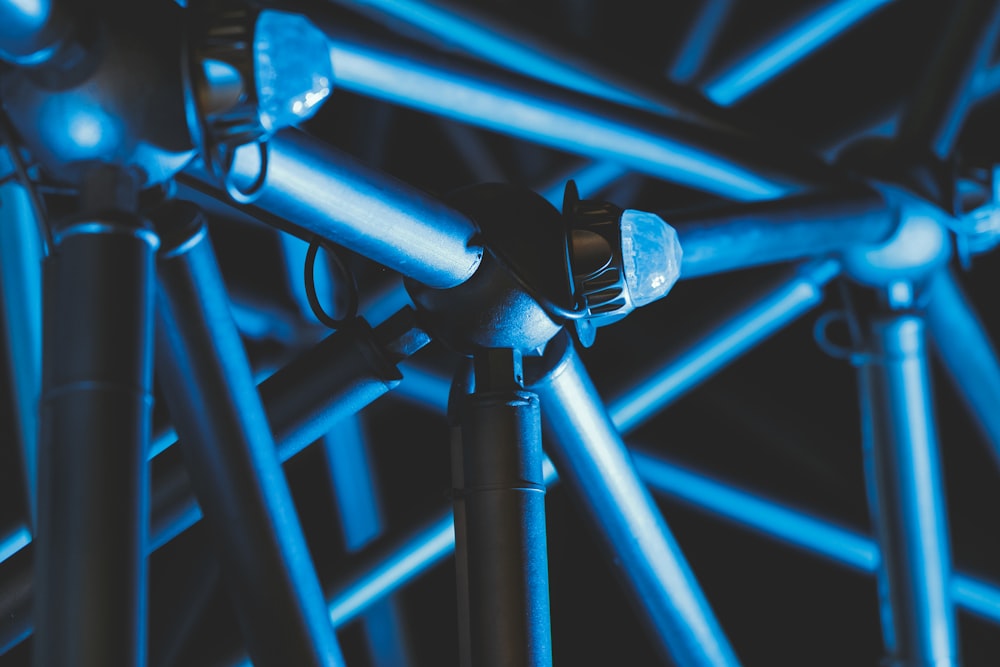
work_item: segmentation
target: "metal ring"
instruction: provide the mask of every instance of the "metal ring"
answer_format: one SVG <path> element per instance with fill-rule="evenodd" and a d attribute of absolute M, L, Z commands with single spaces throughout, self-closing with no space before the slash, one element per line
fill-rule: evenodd
<path fill-rule="evenodd" d="M 233 148 L 228 147 L 223 148 L 222 175 L 225 191 L 234 202 L 244 205 L 252 204 L 261 194 L 267 177 L 269 158 L 269 148 L 266 140 L 256 142 L 260 155 L 260 167 L 256 176 L 248 189 L 242 189 L 237 186 L 232 178 L 236 152 L 241 146 Z"/>
<path fill-rule="evenodd" d="M 357 317 L 359 302 L 357 287 L 354 276 L 347 267 L 337 249 L 318 237 L 314 237 L 310 244 L 306 254 L 304 270 L 306 297 L 313 314 L 319 322 L 331 329 L 336 330 Z M 334 318 L 327 314 L 320 303 L 316 292 L 314 271 L 317 254 L 321 245 L 334 260 L 340 272 L 347 280 L 349 287 L 347 313 L 343 318 Z"/>

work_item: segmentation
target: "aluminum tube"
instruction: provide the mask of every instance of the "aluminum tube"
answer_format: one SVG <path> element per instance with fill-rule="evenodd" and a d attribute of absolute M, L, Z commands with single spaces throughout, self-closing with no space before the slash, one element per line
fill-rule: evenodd
<path fill-rule="evenodd" d="M 782 149 L 773 142 L 765 144 L 722 126 L 707 127 L 693 122 L 636 110 L 546 85 L 482 65 L 465 64 L 423 50 L 379 43 L 376 38 L 343 33 L 327 26 L 337 85 L 347 90 L 600 160 L 618 163 L 644 173 L 726 197 L 741 200 L 770 199 L 831 181 L 833 171 L 813 158 Z"/>
<path fill-rule="evenodd" d="M 262 667 L 293 664 L 330 667 L 343 664 L 336 638 L 327 620 L 322 590 L 314 568 L 239 335 L 230 313 L 225 289 L 200 212 L 188 203 L 175 201 L 157 211 L 164 245 L 159 262 L 157 366 L 167 405 L 181 440 L 181 450 L 200 504 L 209 522 L 245 643 L 255 664 Z"/>
<path fill-rule="evenodd" d="M 145 453 L 150 437 L 154 284 L 154 254 L 160 241 L 141 219 L 124 213 L 77 220 L 57 230 L 44 270 L 43 381 L 39 452 L 34 615 L 36 631 L 34 666 L 145 665 L 146 579 L 145 550 L 149 504 L 149 476 Z"/>
<path fill-rule="evenodd" d="M 567 334 L 562 334 L 550 343 L 543 376 L 531 386 L 541 400 L 549 450 L 558 471 L 599 532 L 620 577 L 627 584 L 631 599 L 651 632 L 653 640 L 678 666 L 734 666 L 739 664 L 682 553 L 647 490 L 638 477 L 622 441 Z"/>
<path fill-rule="evenodd" d="M 997 404 L 1000 399 L 1000 363 L 997 353 L 972 305 L 951 272 L 941 271 L 932 281 L 928 293 L 929 299 L 926 312 L 927 326 L 936 350 L 957 390 L 985 437 L 999 466 L 1000 464 L 1000 411 Z"/>
<path fill-rule="evenodd" d="M 966 0 L 957 4 L 953 18 L 925 74 L 919 80 L 919 86 L 901 118 L 897 139 L 900 143 L 917 150 L 931 151 L 938 158 L 944 159 L 950 156 L 968 111 L 975 97 L 974 84 L 976 75 L 988 65 L 1000 23 L 1000 3 L 993 0 Z"/>
<path fill-rule="evenodd" d="M 898 217 L 889 205 L 873 189 L 856 188 L 809 193 L 775 201 L 734 204 L 664 215 L 664 219 L 676 228 L 683 252 L 681 278 L 690 278 L 774 263 L 818 257 L 859 245 L 874 245 L 888 240 L 898 227 Z"/>
<path fill-rule="evenodd" d="M 540 410 L 538 397 L 530 392 L 478 386 L 474 393 L 459 399 L 457 432 L 452 441 L 455 527 L 460 629 L 460 664 L 464 667 L 551 667 L 552 663 L 545 519 Z M 477 385 L 485 384 L 477 372 Z"/>
<path fill-rule="evenodd" d="M 323 451 L 330 471 L 330 482 L 345 548 L 350 552 L 359 552 L 384 532 L 384 523 L 364 422 L 361 415 L 353 415 L 340 421 L 322 440 Z M 366 643 L 374 667 L 406 667 L 412 663 L 401 609 L 395 600 L 386 599 L 366 611 L 363 619 Z"/>
<path fill-rule="evenodd" d="M 43 243 L 27 191 L 18 182 L 0 184 L 0 302 L 4 308 L 3 321 L 7 328 L 8 355 L 19 439 L 30 523 L 34 522 L 36 496 L 37 445 L 39 428 L 38 402 L 41 394 L 42 298 L 42 274 Z M 13 172 L 9 153 L 6 149 L 0 156 L 0 173 Z"/>
<path fill-rule="evenodd" d="M 386 17 L 400 21 L 430 36 L 431 40 L 443 42 L 474 56 L 509 70 L 562 87 L 623 104 L 656 110 L 665 110 L 697 104 L 695 96 L 680 89 L 673 91 L 678 100 L 670 98 L 663 100 L 664 94 L 642 90 L 640 86 L 622 81 L 621 77 L 582 57 L 547 43 L 509 24 L 476 12 L 474 8 L 441 0 L 430 2 L 422 0 L 367 0 L 362 3 L 336 0 L 350 9 L 364 12 L 384 21 Z"/>
<path fill-rule="evenodd" d="M 654 370 L 608 403 L 608 410 L 614 422 L 622 433 L 630 432 L 681 396 L 738 357 L 822 302 L 824 286 L 839 274 L 839 266 L 835 260 L 821 260 L 796 268 L 790 275 L 767 287 L 704 329 L 694 333 L 687 344 L 654 365 Z"/>
<path fill-rule="evenodd" d="M 478 229 L 468 218 L 419 190 L 368 167 L 349 155 L 319 142 L 299 130 L 289 129 L 278 133 L 268 142 L 269 154 L 266 175 L 259 198 L 248 209 L 251 215 L 269 222 L 276 217 L 299 229 L 304 239 L 315 235 L 352 250 L 431 287 L 448 288 L 462 283 L 474 273 L 482 256 L 482 248 L 472 240 Z M 259 175 L 261 155 L 252 148 L 238 150 L 232 176 L 245 187 Z M 203 171 L 191 169 L 187 173 L 188 179 L 212 186 L 213 182 Z M 224 192 L 213 191 L 213 196 L 225 200 Z"/>
<path fill-rule="evenodd" d="M 955 611 L 949 585 L 952 577 L 946 514 L 922 317 L 911 314 L 880 314 L 867 324 L 867 354 L 859 370 L 865 462 L 873 521 L 882 556 L 879 574 L 887 664 L 897 667 L 947 667 L 959 664 L 955 627 Z"/>
<path fill-rule="evenodd" d="M 345 324 L 342 328 L 302 354 L 259 384 L 258 389 L 277 450 L 278 457 L 283 463 L 326 434 L 343 419 L 351 417 L 400 383 L 402 377 L 395 364 L 375 341 L 378 329 L 374 331 L 361 319 Z M 201 512 L 190 490 L 190 478 L 176 455 L 168 452 L 154 460 L 153 509 L 151 532 L 151 550 L 155 550 L 195 524 L 201 517 Z"/>
<path fill-rule="evenodd" d="M 838 37 L 872 13 L 890 3 L 893 0 L 834 0 L 798 19 L 767 39 L 765 43 L 748 52 L 742 53 L 734 63 L 727 65 L 721 73 L 714 76 L 704 85 L 705 94 L 719 105 L 728 106 L 736 103 L 786 70 L 798 63 L 830 41 Z"/>
<path fill-rule="evenodd" d="M 285 462 L 312 442 L 331 430 L 337 422 L 357 412 L 387 392 L 400 381 L 400 374 L 370 338 L 374 335 L 365 324 L 358 322 L 332 335 L 262 382 L 258 387 L 272 431 L 280 436 L 276 441 L 278 457 Z M 152 461 L 152 509 L 147 553 L 153 552 L 200 521 L 203 515 L 195 498 L 190 477 L 183 464 L 180 448 L 168 443 Z M 26 615 L 8 606 L 0 606 L 0 648 L 16 645 L 31 633 L 31 622 Z M 23 551 L 32 552 L 30 531 L 22 527 L 0 545 L 0 563 Z M 442 392 L 438 408 L 444 412 L 448 385 L 428 385 L 424 382 L 422 393 L 427 397 L 438 391 Z M 417 382 L 426 375 L 410 368 L 406 374 L 416 376 Z M 29 580 L 23 584 L 29 591 L 34 583 Z M 0 572 L 6 572 L 6 564 Z"/>
<path fill-rule="evenodd" d="M 715 44 L 732 9 L 733 0 L 707 0 L 698 9 L 681 46 L 668 69 L 668 77 L 676 83 L 689 84 L 696 78 L 704 64 L 710 50 Z"/>

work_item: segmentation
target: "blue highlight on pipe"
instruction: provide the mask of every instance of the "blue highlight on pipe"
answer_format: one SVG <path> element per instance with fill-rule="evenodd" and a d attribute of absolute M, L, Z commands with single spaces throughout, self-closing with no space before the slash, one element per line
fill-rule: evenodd
<path fill-rule="evenodd" d="M 334 627 L 339 627 L 354 619 L 376 600 L 399 588 L 453 553 L 455 542 L 453 515 L 449 512 L 428 527 L 420 531 L 406 546 L 379 563 L 377 567 L 336 594 L 329 603 L 329 617 Z"/>
<path fill-rule="evenodd" d="M 723 106 L 730 106 L 795 64 L 875 11 L 892 2 L 892 0 L 838 0 L 828 5 L 791 26 L 783 33 L 768 41 L 760 49 L 746 55 L 742 61 L 705 86 L 705 92 L 710 99 Z"/>
<path fill-rule="evenodd" d="M 25 524 L 17 527 L 9 534 L 0 539 L 0 563 L 8 559 L 25 547 L 31 542 L 32 538 L 31 532 Z"/>
<path fill-rule="evenodd" d="M 734 0 L 705 0 L 702 5 L 696 18 L 688 32 L 684 43 L 668 73 L 669 77 L 677 83 L 690 83 L 696 76 L 704 61 L 715 38 L 721 30 L 732 6 Z"/>
<path fill-rule="evenodd" d="M 700 509 L 750 528 L 790 545 L 836 561 L 855 570 L 873 573 L 879 561 L 879 550 L 872 540 L 862 535 L 799 511 L 785 507 L 759 496 L 722 483 L 673 463 L 633 450 L 632 457 L 644 481 L 654 490 L 686 502 Z"/>
<path fill-rule="evenodd" d="M 41 394 L 42 300 L 42 243 L 28 194 L 19 183 L 13 182 L 0 185 L 0 284 L 8 337 L 14 394 L 23 461 L 29 516 L 35 517 L 37 465 L 37 446 L 39 434 L 38 402 Z M 0 172 L 7 173 L 14 169 L 6 147 L 0 151 Z"/>
<path fill-rule="evenodd" d="M 606 82 L 597 76 L 566 63 L 532 44 L 526 36 L 508 33 L 501 24 L 487 25 L 477 17 L 464 15 L 458 7 L 448 8 L 423 0 L 364 0 L 360 3 L 345 3 L 351 6 L 359 4 L 408 23 L 442 41 L 486 61 L 516 72 L 556 85 L 639 108 L 659 109 L 657 105 Z"/>
<path fill-rule="evenodd" d="M 624 433 L 629 432 L 736 358 L 821 302 L 823 295 L 823 287 L 839 273 L 839 264 L 833 260 L 822 260 L 801 267 L 795 276 L 766 293 L 729 318 L 710 334 L 703 337 L 615 400 L 609 403 L 609 411 L 618 428 Z"/>
<path fill-rule="evenodd" d="M 479 79 L 458 69 L 432 66 L 407 57 L 373 49 L 353 39 L 338 35 L 330 44 L 338 85 L 353 92 L 514 136 L 562 150 L 622 164 L 645 173 L 738 200 L 773 199 L 794 190 L 797 186 L 761 177 L 734 161 L 662 134 L 656 134 L 627 122 L 612 120 L 555 100 L 534 95 L 504 84 Z"/>
<path fill-rule="evenodd" d="M 932 280 L 926 314 L 927 326 L 936 350 L 957 391 L 990 445 L 995 461 L 1000 465 L 1000 410 L 997 403 L 1000 398 L 1000 363 L 997 353 L 972 305 L 964 294 L 955 277 L 947 270 L 943 270 Z"/>

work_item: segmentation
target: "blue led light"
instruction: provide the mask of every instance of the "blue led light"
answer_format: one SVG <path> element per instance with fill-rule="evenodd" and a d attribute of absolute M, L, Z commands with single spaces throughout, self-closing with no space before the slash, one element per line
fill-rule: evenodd
<path fill-rule="evenodd" d="M 705 93 L 710 99 L 723 106 L 732 105 L 773 78 L 845 31 L 876 10 L 888 4 L 893 0 L 839 0 L 806 17 L 775 38 L 768 39 L 763 48 L 744 57 L 742 61 L 705 86 Z"/>
<path fill-rule="evenodd" d="M 682 253 L 676 230 L 655 214 L 629 209 L 623 212 L 621 218 L 621 237 L 624 279 L 634 306 L 640 307 L 658 300 L 667 294 L 680 276 Z"/>
<path fill-rule="evenodd" d="M 265 9 L 259 16 L 256 23 L 254 51 L 256 84 L 261 123 L 266 131 L 271 132 L 294 125 L 313 116 L 332 91 L 333 73 L 331 63 L 327 57 L 325 35 L 302 15 Z"/>

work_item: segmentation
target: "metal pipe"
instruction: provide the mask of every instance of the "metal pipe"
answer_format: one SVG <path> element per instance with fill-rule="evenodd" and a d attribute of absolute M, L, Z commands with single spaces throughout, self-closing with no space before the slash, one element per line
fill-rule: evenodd
<path fill-rule="evenodd" d="M 883 632 L 888 663 L 896 667 L 950 666 L 959 664 L 955 630 L 955 613 L 949 585 L 952 577 L 944 499 L 922 317 L 914 314 L 897 313 L 875 316 L 867 325 L 866 355 L 859 371 L 862 405 L 862 426 L 871 511 L 882 556 L 879 574 L 883 619 Z"/>
<path fill-rule="evenodd" d="M 149 503 L 149 475 L 145 455 L 150 436 L 152 366 L 154 253 L 160 242 L 144 221 L 123 211 L 76 219 L 55 231 L 51 253 L 44 264 L 44 324 L 41 432 L 39 448 L 34 617 L 36 632 L 34 666 L 145 665 L 146 581 L 145 549 Z M 84 210 L 108 210 L 94 205 L 108 183 L 99 185 L 84 198 Z"/>
<path fill-rule="evenodd" d="M 643 480 L 654 493 L 659 493 L 684 502 L 697 509 L 722 518 L 803 551 L 826 558 L 836 563 L 860 572 L 876 574 L 881 558 L 878 544 L 869 537 L 836 524 L 696 472 L 665 459 L 633 450 L 632 458 Z M 951 596 L 965 610 L 995 624 L 1000 624 L 1000 586 L 957 571 L 950 581 Z"/>
<path fill-rule="evenodd" d="M 302 238 L 317 236 L 350 249 L 431 287 L 448 288 L 462 283 L 474 273 L 482 256 L 482 248 L 473 239 L 477 231 L 475 224 L 463 215 L 415 188 L 370 168 L 345 153 L 321 143 L 298 130 L 290 129 L 278 133 L 269 142 L 266 175 L 260 193 L 253 206 L 243 208 L 258 219 L 297 229 Z M 260 155 L 255 149 L 238 150 L 233 167 L 233 178 L 245 187 L 259 176 L 261 168 Z M 225 198 L 205 172 L 193 168 L 186 172 L 185 183 L 220 199 Z"/>
<path fill-rule="evenodd" d="M 668 69 L 668 77 L 677 83 L 690 84 L 696 77 L 703 66 L 710 49 L 714 44 L 733 6 L 733 0 L 707 0 L 696 11 L 696 15 L 679 50 Z"/>
<path fill-rule="evenodd" d="M 210 520 L 223 572 L 244 639 L 255 665 L 300 665 L 330 666 L 344 664 L 335 636 L 326 619 L 322 591 L 297 517 L 295 508 L 237 330 L 229 312 L 226 293 L 200 211 L 185 202 L 174 201 L 157 210 L 157 220 L 165 241 L 159 262 L 160 291 L 157 312 L 157 369 L 171 415 L 181 439 L 182 453 L 201 506 Z"/>
<path fill-rule="evenodd" d="M 665 219 L 676 228 L 683 252 L 681 277 L 691 278 L 772 263 L 818 257 L 859 245 L 877 245 L 889 239 L 898 227 L 898 217 L 879 194 L 867 188 L 856 188 L 808 193 L 774 201 L 732 204 L 665 215 Z"/>
<path fill-rule="evenodd" d="M 361 415 L 353 415 L 341 421 L 323 439 L 324 454 L 330 471 L 330 480 L 345 546 L 350 553 L 358 552 L 384 532 L 384 524 L 368 449 L 368 443 Z M 376 667 L 405 667 L 412 663 L 400 609 L 394 600 L 386 599 L 368 609 L 363 618 L 367 648 Z"/>
<path fill-rule="evenodd" d="M 901 119 L 897 136 L 899 142 L 914 149 L 929 151 L 939 158 L 944 159 L 950 156 L 968 111 L 975 97 L 974 85 L 977 73 L 983 70 L 989 62 L 1000 23 L 1000 3 L 993 0 L 966 0 L 957 6 L 951 22 L 940 44 Z"/>
<path fill-rule="evenodd" d="M 547 350 L 544 376 L 530 384 L 544 406 L 543 423 L 549 436 L 548 446 L 559 473 L 599 531 L 620 575 L 658 647 L 681 666 L 731 666 L 739 664 L 683 555 L 644 485 L 639 479 L 621 439 L 567 334 L 555 338 Z"/>
<path fill-rule="evenodd" d="M 452 474 L 454 486 L 455 547 L 458 599 L 460 663 L 463 667 L 551 667 L 552 662 L 544 501 L 545 487 L 542 471 L 542 436 L 538 396 L 521 388 L 520 352 L 511 350 L 489 350 L 476 357 L 475 391 L 456 398 L 454 435 L 452 439 Z"/>
<path fill-rule="evenodd" d="M 1000 465 L 1000 413 L 997 402 L 1000 397 L 1000 360 L 973 306 L 963 292 L 955 276 L 949 270 L 943 270 L 929 284 L 926 312 L 927 326 L 936 350 L 958 393 L 964 401 L 990 446 L 996 462 Z"/>
<path fill-rule="evenodd" d="M 22 461 L 29 521 L 33 525 L 36 512 L 37 447 L 39 427 L 38 403 L 41 393 L 42 301 L 42 272 L 43 244 L 29 196 L 22 185 L 15 182 L 0 184 L 0 300 L 4 309 L 3 320 L 7 328 L 7 336 L 17 431 Z M 8 150 L 0 152 L 0 172 L 6 173 L 13 170 Z"/>
<path fill-rule="evenodd" d="M 359 321 L 332 335 L 263 381 L 257 388 L 263 399 L 268 422 L 276 435 L 278 457 L 284 462 L 328 432 L 341 420 L 351 416 L 399 383 L 401 377 L 387 348 L 400 353 L 416 351 L 421 343 L 405 331 L 413 322 L 412 311 L 404 311 L 391 318 L 374 331 Z M 200 521 L 203 515 L 194 495 L 191 479 L 183 464 L 180 448 L 166 442 L 152 459 L 153 500 L 147 554 L 153 552 Z M 16 645 L 32 632 L 29 616 L 2 603 L 8 598 L 0 597 L 0 648 Z M 23 525 L 0 545 L 0 563 L 24 552 L 32 553 L 30 531 Z M 422 384 L 425 401 L 440 391 L 439 411 L 444 412 L 448 393 L 448 382 L 427 384 Z M 408 367 L 406 377 L 415 376 L 417 384 L 428 375 Z M 24 586 L 31 591 L 30 569 Z M 8 566 L 4 565 L 0 570 L 6 578 Z"/>
<path fill-rule="evenodd" d="M 654 366 L 653 370 L 628 390 L 608 403 L 608 411 L 621 432 L 628 433 L 724 366 L 810 310 L 823 300 L 823 287 L 839 274 L 839 266 L 835 260 L 821 260 L 797 268 L 776 283 L 766 287 L 739 306 L 705 328 L 693 333 L 689 342 Z"/>
<path fill-rule="evenodd" d="M 765 144 L 750 141 L 746 135 L 719 125 L 710 126 L 624 107 L 576 93 L 551 87 L 482 65 L 465 64 L 421 49 L 382 44 L 374 37 L 342 32 L 326 25 L 338 86 L 353 92 L 482 127 L 588 157 L 618 163 L 644 173 L 726 197 L 741 200 L 768 199 L 836 180 L 833 170 L 813 158 L 786 150 L 772 142 Z"/>
<path fill-rule="evenodd" d="M 782 28 L 779 33 L 768 38 L 764 44 L 739 56 L 734 64 L 727 66 L 722 72 L 709 79 L 704 88 L 706 95 L 721 106 L 729 106 L 736 103 L 838 36 L 893 0 L 836 0 Z"/>
<path fill-rule="evenodd" d="M 386 17 L 397 20 L 429 36 L 432 41 L 442 42 L 490 63 L 551 84 L 627 105 L 656 110 L 670 109 L 678 103 L 654 102 L 648 92 L 633 91 L 620 77 L 587 59 L 547 43 L 512 25 L 487 16 L 470 7 L 437 0 L 433 2 L 409 0 L 367 0 L 363 3 L 335 0 L 351 9 L 361 11 L 384 21 Z M 685 103 L 692 103 L 689 95 Z"/>

